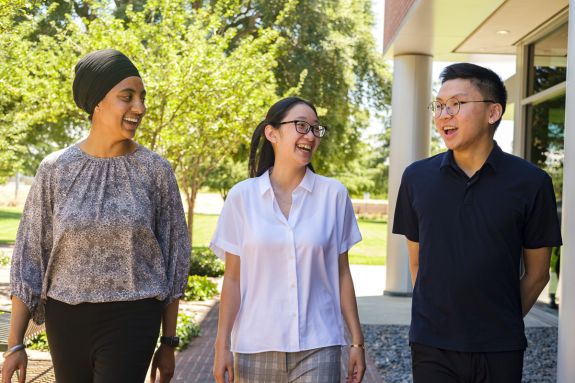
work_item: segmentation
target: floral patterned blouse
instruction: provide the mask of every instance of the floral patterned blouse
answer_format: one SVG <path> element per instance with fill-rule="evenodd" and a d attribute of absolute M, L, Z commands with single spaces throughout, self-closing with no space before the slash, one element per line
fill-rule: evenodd
<path fill-rule="evenodd" d="M 42 161 L 25 205 L 17 236 L 11 267 L 11 294 L 21 299 L 28 307 L 36 324 L 44 322 L 44 303 L 47 297 L 70 304 L 139 300 L 152 297 L 168 303 L 182 296 L 187 281 L 190 252 L 190 243 L 178 186 L 169 163 L 159 155 L 139 145 L 135 151 L 123 156 L 108 158 L 97 158 L 84 153 L 77 144 L 50 155 Z"/>

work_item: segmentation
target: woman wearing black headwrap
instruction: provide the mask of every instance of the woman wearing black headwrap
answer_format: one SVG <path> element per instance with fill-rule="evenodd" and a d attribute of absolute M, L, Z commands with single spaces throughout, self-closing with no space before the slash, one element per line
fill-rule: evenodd
<path fill-rule="evenodd" d="M 88 113 L 92 125 L 88 137 L 76 144 L 50 155 L 42 161 L 27 200 L 18 233 L 11 266 L 12 319 L 1 382 L 8 383 L 14 371 L 20 370 L 20 381 L 24 382 L 27 358 L 22 341 L 29 318 L 40 324 L 45 321 L 56 378 L 59 383 L 132 383 L 140 383 L 144 380 L 162 324 L 161 346 L 153 357 L 152 380 L 159 369 L 161 383 L 169 382 L 174 370 L 174 348 L 178 342 L 175 332 L 179 299 L 187 281 L 190 246 L 180 195 L 172 169 L 165 159 L 136 143 L 133 138 L 146 111 L 144 86 L 137 69 L 126 56 L 114 49 L 89 53 L 76 65 L 73 89 L 75 103 Z"/>

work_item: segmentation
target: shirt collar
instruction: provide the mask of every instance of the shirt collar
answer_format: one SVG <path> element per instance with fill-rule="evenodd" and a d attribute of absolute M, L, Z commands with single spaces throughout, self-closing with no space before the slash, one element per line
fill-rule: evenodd
<path fill-rule="evenodd" d="M 497 169 L 497 166 L 503 154 L 502 149 L 498 145 L 496 141 L 493 141 L 494 145 L 485 163 L 482 167 L 489 165 L 496 173 Z M 454 159 L 453 152 L 452 150 L 448 150 L 443 157 L 439 168 L 443 168 L 449 166 L 456 168 L 458 167 Z"/>
<path fill-rule="evenodd" d="M 315 182 L 316 174 L 310 169 L 306 167 L 306 172 L 301 182 L 295 189 L 302 188 L 311 193 L 313 189 Z M 258 177 L 258 182 L 259 190 L 261 195 L 265 194 L 269 190 L 271 190 L 271 183 L 269 175 L 269 169 L 262 174 L 262 175 Z"/>

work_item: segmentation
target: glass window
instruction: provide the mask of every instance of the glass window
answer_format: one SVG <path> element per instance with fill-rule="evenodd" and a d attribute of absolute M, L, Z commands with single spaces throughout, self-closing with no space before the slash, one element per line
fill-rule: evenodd
<path fill-rule="evenodd" d="M 563 176 L 564 144 L 565 112 L 565 95 L 558 97 L 539 104 L 530 106 L 531 122 L 531 137 L 530 160 L 549 174 L 553 181 L 554 189 L 558 204 L 561 203 L 562 184 Z"/>
<path fill-rule="evenodd" d="M 530 59 L 529 90 L 528 95 L 532 95 L 542 91 L 560 83 L 566 81 L 567 49 L 568 23 L 564 25 L 530 46 Z"/>

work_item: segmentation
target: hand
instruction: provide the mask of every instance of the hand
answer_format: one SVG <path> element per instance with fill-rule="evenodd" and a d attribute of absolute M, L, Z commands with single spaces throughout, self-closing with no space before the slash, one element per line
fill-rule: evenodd
<path fill-rule="evenodd" d="M 351 347 L 349 352 L 348 369 L 348 373 L 346 379 L 346 383 L 359 383 L 362 381 L 366 368 L 365 356 L 365 352 L 363 348 L 357 347 Z"/>
<path fill-rule="evenodd" d="M 28 360 L 25 350 L 20 350 L 8 356 L 4 361 L 2 368 L 2 383 L 10 383 L 14 372 L 16 372 L 18 379 L 18 383 L 25 383 L 26 375 L 26 371 Z"/>
<path fill-rule="evenodd" d="M 175 367 L 175 357 L 174 355 L 175 349 L 171 347 L 162 344 L 156 351 L 152 360 L 150 382 L 153 383 L 156 381 L 156 370 L 160 370 L 160 383 L 169 383 L 174 375 Z"/>
<path fill-rule="evenodd" d="M 232 383 L 234 380 L 233 359 L 233 355 L 231 351 L 227 350 L 216 350 L 214 357 L 213 375 L 217 383 Z M 226 371 L 227 373 L 227 380 L 226 377 Z"/>

